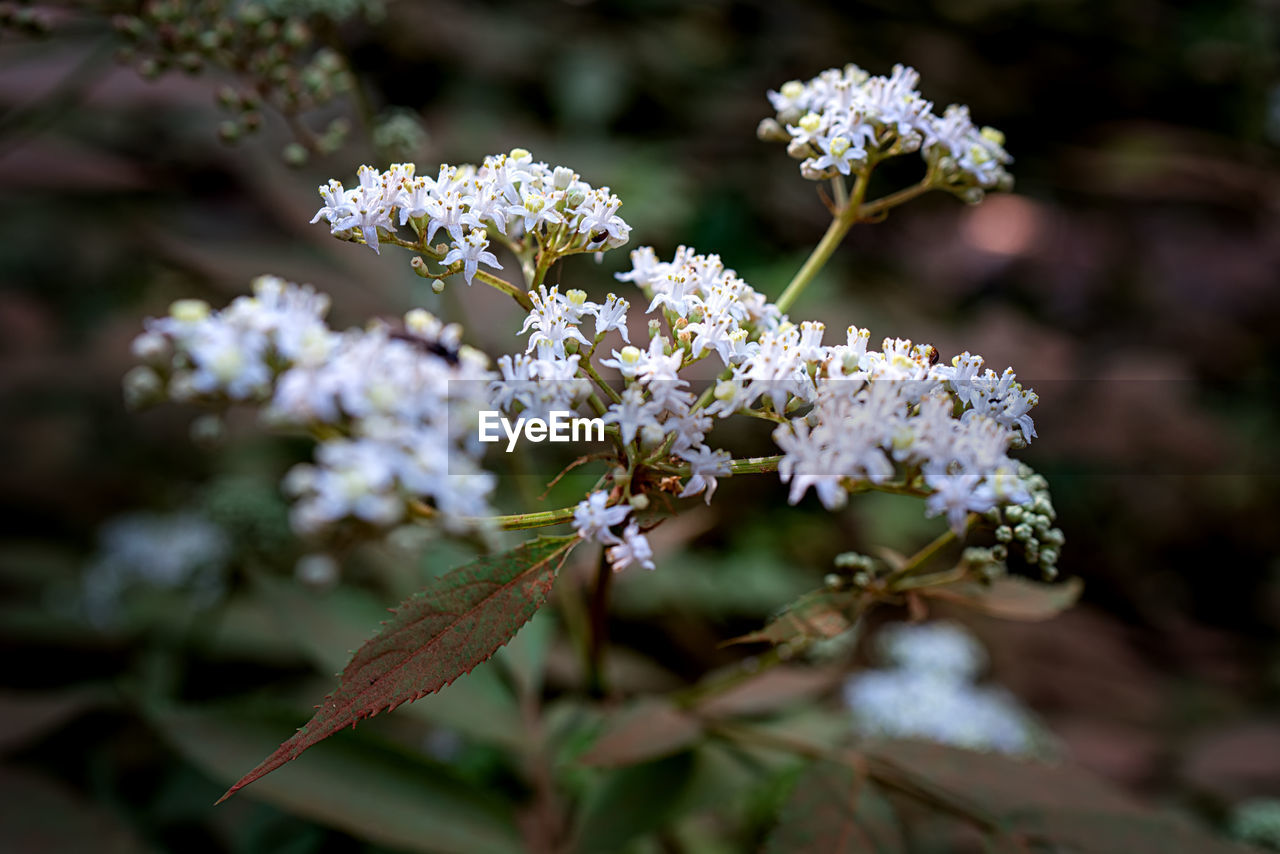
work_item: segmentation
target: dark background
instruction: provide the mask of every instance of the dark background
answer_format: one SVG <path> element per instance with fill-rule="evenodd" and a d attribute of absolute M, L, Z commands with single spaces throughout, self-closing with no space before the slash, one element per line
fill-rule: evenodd
<path fill-rule="evenodd" d="M 220 71 L 146 79 L 114 60 L 113 6 L 37 6 L 52 32 L 0 31 L 0 278 L 0 496 L 5 732 L 4 786 L 48 786 L 69 816 L 163 850 L 262 851 L 350 851 L 361 843 L 251 801 L 210 812 L 219 787 L 158 736 L 139 697 L 196 702 L 296 688 L 300 710 L 319 697 L 307 663 L 250 633 L 231 646 L 205 643 L 194 622 L 173 626 L 174 599 L 136 607 L 108 629 L 88 623 L 76 604 L 101 523 L 122 513 L 192 507 L 210 513 L 236 537 L 227 590 L 244 590 L 249 569 L 286 576 L 305 547 L 286 533 L 275 482 L 306 447 L 263 438 L 248 418 L 232 417 L 227 440 L 211 451 L 190 443 L 188 409 L 126 413 L 118 390 L 141 319 L 190 294 L 223 305 L 265 271 L 330 291 L 338 326 L 422 304 L 467 326 L 468 340 L 495 355 L 513 350 L 518 318 L 496 293 L 457 284 L 436 297 L 389 248 L 380 258 L 308 224 L 323 179 L 352 180 L 358 163 L 388 163 L 372 146 L 366 118 L 398 106 L 419 117 L 428 136 L 405 156 L 425 171 L 520 145 L 619 193 L 635 245 L 717 252 L 759 290 L 776 296 L 825 228 L 828 214 L 781 148 L 755 140 L 768 89 L 851 60 L 878 74 L 900 61 L 919 69 L 926 98 L 970 104 L 975 120 L 1006 132 L 1017 190 L 976 207 L 931 195 L 855 231 L 792 313 L 826 320 L 831 340 L 848 324 L 983 355 L 998 370 L 1008 363 L 1040 393 L 1039 442 L 1026 457 L 1049 475 L 1066 542 L 1060 569 L 1085 580 L 1084 603 L 1047 625 L 971 623 L 992 651 L 992 675 L 1041 715 L 1076 760 L 1154 802 L 1189 809 L 1213 823 L 1248 796 L 1280 796 L 1280 567 L 1275 556 L 1280 386 L 1273 336 L 1280 324 L 1280 78 L 1278 10 L 1272 2 L 945 0 L 929 3 L 388 3 L 382 16 L 353 16 L 324 30 L 348 56 L 363 98 L 338 98 L 317 120 L 348 115 L 354 130 L 341 150 L 292 169 L 279 154 L 294 137 L 270 110 L 260 132 L 231 147 L 218 142 Z M 911 506 L 869 499 L 830 517 L 812 499 L 793 509 L 772 477 L 724 482 L 715 502 L 660 537 L 659 571 L 621 579 L 615 640 L 660 666 L 675 685 L 734 657 L 714 645 L 817 583 L 836 552 L 884 544 L 910 551 L 940 529 Z M 394 602 L 394 554 L 343 550 L 344 583 Z M 626 251 L 560 270 L 560 282 L 603 294 Z M 432 546 L 422 572 L 453 564 L 458 555 Z M 881 190 L 916 180 L 911 163 L 885 178 Z"/>

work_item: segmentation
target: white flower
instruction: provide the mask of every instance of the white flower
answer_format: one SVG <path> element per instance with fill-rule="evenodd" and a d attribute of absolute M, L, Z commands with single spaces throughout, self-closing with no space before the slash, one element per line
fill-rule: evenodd
<path fill-rule="evenodd" d="M 533 328 L 534 332 L 528 343 L 526 352 L 531 352 L 543 345 L 549 346 L 553 354 L 560 357 L 565 355 L 564 343 L 571 339 L 579 341 L 582 345 L 590 347 L 590 343 L 575 325 L 585 310 L 585 294 L 579 291 L 584 301 L 576 304 L 565 295 L 559 293 L 558 287 L 554 286 L 549 289 L 544 285 L 540 285 L 537 291 L 529 291 L 532 307 L 520 331 L 521 335 Z"/>
<path fill-rule="evenodd" d="M 477 466 L 481 452 L 472 415 L 488 406 L 485 397 L 492 378 L 485 357 L 460 345 L 461 330 L 417 309 L 404 317 L 404 332 L 393 336 L 386 323 L 337 334 L 323 323 L 329 299 L 307 286 L 298 286 L 274 277 L 262 277 L 254 282 L 254 296 L 239 297 L 219 313 L 198 302 L 176 303 L 169 317 L 148 321 L 148 335 L 161 337 L 169 364 L 153 363 L 153 370 L 167 373 L 170 398 L 202 395 L 215 401 L 250 400 L 264 405 L 260 414 L 269 425 L 297 430 L 324 425 L 327 437 L 317 448 L 314 465 L 297 466 L 286 479 L 296 501 L 291 515 L 299 531 L 310 532 L 349 516 L 378 525 L 390 525 L 404 516 L 406 499 L 414 497 L 434 505 L 445 529 L 457 530 L 475 525 L 464 517 L 486 516 L 494 480 Z"/>
<path fill-rule="evenodd" d="M 621 246 L 628 241 L 630 226 L 616 214 L 621 202 L 617 196 L 607 193 L 607 188 L 602 188 L 588 197 L 585 203 L 578 209 L 581 220 L 577 228 L 578 233 L 588 235 L 588 246 L 603 242 L 612 247 Z"/>
<path fill-rule="evenodd" d="M 610 293 L 603 304 L 587 303 L 586 310 L 595 316 L 595 337 L 598 339 L 609 332 L 616 329 L 628 344 L 629 338 L 627 323 L 627 312 L 629 308 L 629 302 Z"/>
<path fill-rule="evenodd" d="M 956 624 L 928 623 L 919 625 L 899 624 L 884 628 L 876 639 L 880 652 L 892 667 L 855 673 L 844 685 L 844 698 L 858 733 L 867 738 L 918 738 L 959 747 L 1019 755 L 1035 752 L 1038 727 L 1011 695 L 997 688 L 972 684 L 987 656 L 975 639 Z"/>
<path fill-rule="evenodd" d="M 521 189 L 521 203 L 507 206 L 508 221 L 521 223 L 526 233 L 531 233 L 543 223 L 560 224 L 565 220 L 555 211 L 554 201 L 536 190 L 526 186 Z"/>
<path fill-rule="evenodd" d="M 958 624 L 945 621 L 933 621 L 919 624 L 900 623 L 890 624 L 876 634 L 876 649 L 886 662 L 900 668 L 921 673 L 930 673 L 942 679 L 964 682 L 976 679 L 987 660 L 984 649 L 973 636 Z"/>
<path fill-rule="evenodd" d="M 634 378 L 647 362 L 647 353 L 634 346 L 629 345 L 624 347 L 621 351 L 617 350 L 612 351 L 614 358 L 601 360 L 601 365 L 617 369 L 626 379 Z"/>
<path fill-rule="evenodd" d="M 822 154 L 818 157 L 807 160 L 803 165 L 817 175 L 821 175 L 833 170 L 847 176 L 851 174 L 853 163 L 866 160 L 866 150 L 856 144 L 848 137 L 842 134 L 836 135 L 819 138 L 817 144 Z"/>
<path fill-rule="evenodd" d="M 663 406 L 651 400 L 646 400 L 639 388 L 632 386 L 623 390 L 620 402 L 611 405 L 601 419 L 607 424 L 611 423 L 619 425 L 624 445 L 631 443 L 639 431 L 646 426 L 661 426 L 657 416 L 663 412 Z"/>
<path fill-rule="evenodd" d="M 488 243 L 487 235 L 482 229 L 474 228 L 467 234 L 465 243 L 455 246 L 440 262 L 446 266 L 460 261 L 464 262 L 464 279 L 469 285 L 476 274 L 479 262 L 497 269 L 503 269 L 492 252 L 487 251 Z"/>
<path fill-rule="evenodd" d="M 573 524 L 580 537 L 585 540 L 613 544 L 623 542 L 611 532 L 610 528 L 621 523 L 631 511 L 630 505 L 623 504 L 608 506 L 608 493 L 601 491 L 592 493 L 576 506 L 573 517 Z"/>
<path fill-rule="evenodd" d="M 680 457 L 690 463 L 691 471 L 690 476 L 678 497 L 683 498 L 703 493 L 707 504 L 710 503 L 717 486 L 717 476 L 728 476 L 731 471 L 731 455 L 725 450 L 715 450 L 702 446 L 695 450 L 687 449 L 678 453 Z"/>
<path fill-rule="evenodd" d="M 665 277 L 665 281 L 660 281 L 655 285 L 656 293 L 645 313 L 650 313 L 660 306 L 665 306 L 681 317 L 687 316 L 692 308 L 702 301 L 696 292 L 698 283 L 681 274 L 673 273 Z"/>
<path fill-rule="evenodd" d="M 342 184 L 332 179 L 326 184 L 320 186 L 318 190 L 325 204 L 316 212 L 311 221 L 312 225 L 323 218 L 331 224 L 349 215 L 352 211 L 352 207 L 347 199 L 346 192 Z"/>
<path fill-rule="evenodd" d="M 995 496 L 979 474 L 931 474 L 925 476 L 925 482 L 933 491 L 926 500 L 926 516 L 936 516 L 945 513 L 950 529 L 958 535 L 963 533 L 969 512 L 982 513 L 996 506 Z"/>
<path fill-rule="evenodd" d="M 633 521 L 624 529 L 623 540 L 607 549 L 607 557 L 611 564 L 612 571 L 618 572 L 633 564 L 639 564 L 643 569 L 654 570 L 653 553 L 647 539 L 639 530 L 638 524 Z"/>
<path fill-rule="evenodd" d="M 801 160 L 801 172 L 807 179 L 818 180 L 837 174 L 851 175 L 855 164 L 864 160 L 869 149 L 879 149 L 882 154 L 899 154 L 919 150 L 927 159 L 945 153 L 950 156 L 942 177 L 945 183 L 988 188 L 1005 186 L 1010 179 L 1002 166 L 1012 161 L 1003 147 L 1003 136 L 992 129 L 975 130 L 966 108 L 952 105 L 939 117 L 933 113 L 933 105 L 916 90 L 920 77 L 913 68 L 897 65 L 889 76 L 870 76 L 855 65 L 826 70 L 807 82 L 789 81 L 780 92 L 769 91 L 768 96 L 790 139 L 787 149 L 790 155 Z"/>

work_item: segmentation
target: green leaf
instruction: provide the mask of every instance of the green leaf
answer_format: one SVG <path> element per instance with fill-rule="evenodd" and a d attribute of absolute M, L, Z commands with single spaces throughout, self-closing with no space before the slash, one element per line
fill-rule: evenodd
<path fill-rule="evenodd" d="M 905 851 L 906 847 L 896 815 L 891 805 L 871 782 L 848 765 L 831 761 L 818 761 L 803 773 L 782 810 L 779 822 L 768 838 L 766 854 L 842 854 L 846 852 L 861 854 L 894 854 Z"/>
<path fill-rule="evenodd" d="M 686 800 L 690 783 L 695 773 L 695 758 L 691 752 L 683 753 L 640 765 L 634 765 L 612 772 L 594 791 L 594 795 L 583 808 L 574 849 L 589 854 L 622 850 L 626 843 L 638 836 L 665 826 L 676 816 Z"/>
<path fill-rule="evenodd" d="M 612 766 L 628 765 L 673 754 L 691 746 L 702 734 L 703 724 L 696 716 L 677 708 L 671 703 L 658 699 L 640 701 L 611 718 L 589 751 L 579 759 L 585 765 Z"/>
<path fill-rule="evenodd" d="M 288 811 L 343 830 L 375 843 L 411 851 L 503 854 L 523 850 L 509 806 L 456 776 L 448 766 L 440 765 L 359 732 L 347 738 L 330 741 L 317 748 L 304 766 L 291 766 L 263 780 L 252 788 L 250 795 Z M 240 769 L 274 745 L 281 721 L 278 717 L 224 709 L 152 708 L 147 715 L 170 743 L 192 763 L 220 782 L 233 779 Z"/>
<path fill-rule="evenodd" d="M 957 603 L 980 612 L 1007 619 L 1033 621 L 1050 619 L 1075 604 L 1082 592 L 1083 584 L 1078 577 L 1061 583 L 1046 584 L 1015 576 L 1006 576 L 985 584 L 966 582 L 936 587 L 927 587 L 917 590 L 919 594 Z"/>
<path fill-rule="evenodd" d="M 222 800 L 293 759 L 313 745 L 360 720 L 439 690 L 494 654 L 545 603 L 560 565 L 578 540 L 577 536 L 540 537 L 501 555 L 483 557 L 442 576 L 399 606 L 377 635 L 360 647 L 342 672 L 339 687 L 324 700 L 311 721 L 229 789 Z"/>
<path fill-rule="evenodd" d="M 727 644 L 755 642 L 767 642 L 778 644 L 799 640 L 817 640 L 835 638 L 853 626 L 854 610 L 859 600 L 859 594 L 851 591 L 839 591 L 817 590 L 801 597 L 762 629 L 730 640 Z"/>

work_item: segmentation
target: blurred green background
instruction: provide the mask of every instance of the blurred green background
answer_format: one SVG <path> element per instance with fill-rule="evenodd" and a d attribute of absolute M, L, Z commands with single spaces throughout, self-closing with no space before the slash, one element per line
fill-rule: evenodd
<path fill-rule="evenodd" d="M 223 304 L 267 271 L 332 293 L 337 327 L 421 305 L 466 325 L 468 341 L 495 355 L 516 349 L 517 311 L 494 292 L 455 284 L 439 297 L 391 250 L 379 257 L 308 225 L 324 179 L 352 180 L 358 164 L 413 159 L 423 171 L 519 146 L 619 193 L 635 245 L 717 252 L 757 289 L 776 296 L 825 228 L 828 213 L 782 150 L 755 140 L 767 89 L 852 61 L 877 74 L 902 61 L 919 69 L 926 98 L 970 104 L 975 120 L 1006 132 L 1018 188 L 972 209 L 947 196 L 927 197 L 855 232 L 792 313 L 826 320 L 832 338 L 849 323 L 935 345 L 947 356 L 968 348 L 1040 391 L 1039 442 L 1025 457 L 1049 476 L 1067 542 L 1060 569 L 1086 580 L 1083 604 L 1046 625 L 968 621 L 992 652 L 992 675 L 1040 715 L 1076 761 L 1150 800 L 1221 822 L 1245 798 L 1280 794 L 1280 562 L 1275 559 L 1280 383 L 1273 339 L 1280 325 L 1280 22 L 1275 3 L 1047 0 L 844 3 L 384 3 L 298 2 L 266 5 L 294 13 L 349 64 L 356 89 L 299 118 L 318 131 L 339 117 L 352 127 L 340 149 L 291 165 L 298 136 L 274 110 L 236 144 L 220 142 L 219 126 L 239 115 L 218 104 L 222 86 L 243 87 L 244 76 L 142 67 L 146 51 L 116 61 L 129 40 L 111 21 L 142 4 L 6 4 L 0 39 L 0 181 L 3 185 L 0 312 L 0 632 L 7 654 L 0 708 L 0 808 L 6 833 L 53 834 L 54 850 L 117 850 L 341 852 L 403 847 L 352 819 L 243 796 L 211 810 L 227 780 L 209 774 L 225 756 L 232 776 L 292 730 L 386 607 L 469 553 L 440 542 L 330 547 L 343 581 L 322 596 L 294 568 L 314 548 L 289 534 L 277 481 L 308 448 L 264 436 L 249 417 L 231 417 L 219 442 L 192 443 L 193 410 L 124 411 L 119 387 L 140 322 L 183 295 Z M 870 496 L 831 516 L 810 500 L 793 509 L 772 477 L 724 481 L 714 502 L 655 532 L 659 571 L 619 578 L 613 634 L 620 691 L 675 688 L 743 654 L 716 646 L 819 582 L 836 552 L 884 545 L 910 551 L 942 528 L 914 503 Z M 448 780 L 518 802 L 526 795 L 500 740 L 513 676 L 496 670 L 451 701 L 374 720 L 342 738 L 374 744 L 345 775 L 425 806 L 424 821 L 485 823 L 487 802 L 450 803 Z M 566 266 L 560 281 L 603 294 L 626 251 Z M 575 688 L 573 655 L 557 640 L 547 656 L 548 697 Z M 230 709 L 215 721 L 174 709 Z"/>

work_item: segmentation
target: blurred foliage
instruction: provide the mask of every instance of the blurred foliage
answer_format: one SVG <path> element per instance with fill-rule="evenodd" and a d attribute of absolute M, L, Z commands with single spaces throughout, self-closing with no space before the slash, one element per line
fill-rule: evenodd
<path fill-rule="evenodd" d="M 855 233 L 805 296 L 804 313 L 985 354 L 992 365 L 1012 364 L 1042 398 L 1032 462 L 1049 476 L 1067 543 L 1060 569 L 1085 580 L 1085 605 L 1049 623 L 1025 627 L 966 617 L 992 651 L 994 673 L 1044 718 L 1076 761 L 1128 790 L 1227 830 L 1238 802 L 1279 795 L 1280 567 L 1274 556 L 1280 402 L 1272 339 L 1280 318 L 1280 21 L 1272 4 L 985 0 L 847 4 L 671 3 L 513 5 L 400 0 L 371 15 L 342 13 L 351 3 L 271 3 L 271 13 L 302 19 L 352 74 L 350 93 L 301 118 L 264 110 L 253 136 L 225 146 L 218 132 L 244 76 L 213 61 L 195 75 L 112 61 L 127 40 L 111 19 L 184 4 L 0 4 L 0 177 L 6 186 L 0 289 L 1 633 L 12 653 L 0 705 L 0 836 L 27 850 L 282 852 L 506 850 L 536 813 L 540 768 L 582 815 L 572 832 L 586 850 L 744 851 L 765 844 L 783 804 L 805 780 L 798 761 L 715 741 L 621 770 L 582 764 L 612 708 L 571 701 L 582 672 L 569 641 L 586 566 L 566 566 L 554 615 L 442 693 L 371 721 L 215 810 L 211 801 L 298 724 L 392 604 L 472 555 L 463 547 L 429 541 L 420 560 L 411 533 L 380 546 L 335 547 L 342 578 L 326 590 L 293 579 L 296 561 L 316 547 L 291 535 L 275 484 L 305 448 L 264 438 L 234 414 L 216 448 L 193 448 L 190 411 L 124 412 L 118 387 L 140 319 L 189 294 L 223 304 L 260 272 L 274 272 L 333 293 L 339 324 L 422 305 L 462 322 L 476 346 L 505 353 L 516 316 L 498 295 L 455 287 L 437 296 L 407 269 L 333 240 L 310 219 L 316 183 L 395 158 L 456 162 L 521 145 L 619 193 L 636 242 L 718 252 L 759 290 L 776 295 L 825 226 L 827 213 L 784 156 L 753 138 L 768 88 L 851 60 L 880 73 L 899 61 L 918 67 L 935 102 L 960 101 L 1008 135 L 1019 192 L 972 209 L 931 197 Z M 619 578 L 608 668 L 619 697 L 674 690 L 743 658 L 720 642 L 753 629 L 801 592 L 818 587 L 835 554 L 882 544 L 907 553 L 940 530 L 888 496 L 867 497 L 832 517 L 810 502 L 789 509 L 776 481 L 743 477 L 723 482 L 716 503 L 655 532 L 659 571 Z M 201 510 L 234 544 L 221 599 L 198 607 L 182 590 L 148 589 L 104 627 L 84 619 L 83 584 L 103 523 L 126 512 Z M 835 703 L 806 699 L 769 725 L 833 745 L 848 725 Z M 890 798 L 916 850 L 943 850 L 965 834 Z M 604 293 L 622 256 L 566 270 L 576 286 Z M 349 126 L 345 143 L 288 156 L 306 135 Z M 515 476 L 510 493 L 532 499 L 544 483 Z"/>

